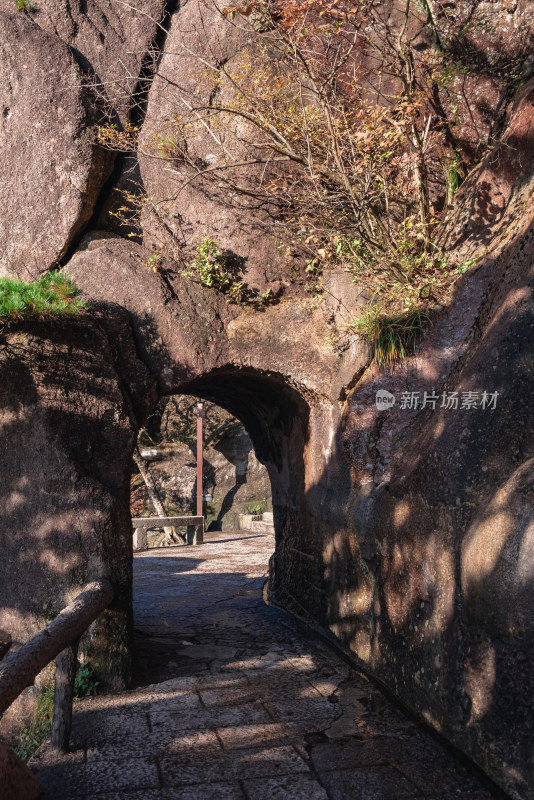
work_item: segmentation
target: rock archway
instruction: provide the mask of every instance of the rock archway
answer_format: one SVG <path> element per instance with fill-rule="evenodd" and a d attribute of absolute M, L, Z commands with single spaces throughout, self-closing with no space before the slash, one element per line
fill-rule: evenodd
<path fill-rule="evenodd" d="M 223 296 L 163 264 L 158 274 L 147 267 L 145 254 L 138 246 L 117 238 L 96 238 L 70 261 L 67 270 L 101 314 L 102 325 L 110 325 L 117 303 L 129 310 L 138 355 L 155 378 L 159 396 L 184 392 L 213 401 L 241 420 L 251 437 L 257 456 L 267 467 L 271 481 L 277 545 L 272 563 L 271 590 L 274 600 L 311 619 L 325 619 L 331 590 L 338 577 L 337 569 L 324 568 L 323 555 L 331 548 L 332 536 L 346 530 L 350 487 L 349 464 L 343 453 L 341 421 L 348 391 L 368 362 L 368 348 L 344 331 L 348 308 L 357 309 L 363 303 L 349 273 L 330 273 L 326 279 L 329 290 L 326 301 L 315 308 L 300 294 L 264 311 L 255 307 L 229 305 Z M 341 569 L 361 580 L 349 551 Z M 343 340 L 333 347 L 333 331 Z"/>

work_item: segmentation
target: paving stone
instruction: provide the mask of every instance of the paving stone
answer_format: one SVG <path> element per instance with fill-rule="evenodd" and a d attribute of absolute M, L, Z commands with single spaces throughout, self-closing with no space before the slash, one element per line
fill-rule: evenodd
<path fill-rule="evenodd" d="M 221 746 L 215 733 L 211 731 L 204 732 L 186 731 L 171 729 L 163 729 L 151 733 L 134 741 L 129 741 L 127 751 L 131 758 L 142 758 L 148 753 L 157 758 L 191 749 L 198 754 L 203 754 L 206 758 L 213 754 L 221 751 Z M 89 742 L 87 746 L 86 756 L 88 764 L 94 761 L 123 761 L 125 750 L 123 741 L 105 741 Z"/>
<path fill-rule="evenodd" d="M 278 748 L 264 748 L 253 750 L 234 751 L 231 756 L 237 776 L 241 779 L 265 776 L 274 776 L 298 773 L 309 773 L 309 767 L 292 747 L 280 747 Z"/>
<path fill-rule="evenodd" d="M 321 663 L 321 659 L 314 655 L 309 655 L 300 655 L 289 659 L 288 667 L 293 670 L 297 674 L 303 674 L 308 676 L 319 671 L 322 665 Z"/>
<path fill-rule="evenodd" d="M 228 647 L 216 645 L 194 645 L 180 650 L 178 654 L 182 657 L 201 660 L 206 659 L 230 659 L 235 657 L 236 651 L 235 647 Z"/>
<path fill-rule="evenodd" d="M 183 787 L 177 792 L 166 794 L 162 794 L 162 800 L 245 800 L 245 796 L 237 783 L 212 783 L 210 784 L 202 784 L 192 787 Z"/>
<path fill-rule="evenodd" d="M 307 682 L 300 685 L 298 689 L 298 698 L 307 698 L 315 700 L 329 698 L 334 694 L 335 688 L 331 691 L 327 693 L 318 692 L 317 688 L 310 683 Z"/>
<path fill-rule="evenodd" d="M 218 734 L 225 748 L 229 750 L 238 748 L 253 747 L 261 744 L 264 746 L 277 746 L 291 744 L 299 738 L 296 733 L 293 727 L 287 724 L 279 723 L 269 723 L 271 724 L 249 725 L 244 725 L 237 728 L 227 728 L 218 730 Z"/>
<path fill-rule="evenodd" d="M 55 763 L 52 762 L 44 766 L 39 766 L 32 763 L 29 765 L 37 778 L 40 788 L 39 800 L 69 800 L 81 798 L 85 798 L 86 782 L 87 774 L 85 764 L 81 763 L 73 763 L 67 757 L 60 762 L 58 758 Z"/>
<path fill-rule="evenodd" d="M 203 706 L 197 693 L 188 692 L 183 694 L 177 695 L 172 694 L 164 696 L 158 695 L 154 696 L 148 706 L 147 711 L 152 714 L 161 711 L 168 713 L 177 713 L 184 714 L 195 713 L 202 710 Z"/>
<path fill-rule="evenodd" d="M 299 755 L 290 747 L 281 747 L 277 748 L 262 748 L 239 750 L 205 759 L 185 753 L 163 757 L 160 761 L 160 769 L 164 785 L 170 787 L 183 786 L 214 781 L 229 781 L 248 778 L 273 777 L 292 774 L 309 773 L 309 768 Z"/>
<path fill-rule="evenodd" d="M 176 787 L 200 784 L 207 784 L 225 782 L 235 782 L 236 778 L 235 770 L 231 761 L 224 756 L 215 756 L 211 758 L 202 758 L 193 753 L 178 753 L 160 758 L 159 763 L 162 780 L 165 787 Z"/>
<path fill-rule="evenodd" d="M 313 745 L 310 751 L 311 759 L 317 770 L 354 769 L 376 765 L 411 763 L 418 758 L 420 764 L 424 764 L 423 770 L 439 756 L 441 763 L 447 762 L 447 754 L 437 743 L 425 741 L 420 738 L 384 736 L 378 736 L 366 741 L 360 741 L 356 739 L 340 742 L 331 742 Z"/>
<path fill-rule="evenodd" d="M 250 682 L 247 677 L 240 672 L 236 671 L 230 671 L 218 675 L 208 674 L 203 676 L 199 676 L 197 680 L 197 688 L 202 690 L 217 689 L 226 689 L 244 687 L 250 686 Z"/>
<path fill-rule="evenodd" d="M 305 675 L 296 674 L 289 668 L 280 669 L 276 668 L 270 671 L 246 671 L 246 676 L 249 682 L 262 696 L 267 695 L 271 695 L 277 698 L 290 697 L 294 700 L 297 697 L 305 696 L 301 693 L 309 689 L 312 689 Z"/>
<path fill-rule="evenodd" d="M 425 796 L 425 800 L 493 800 L 495 796 L 488 789 L 482 788 L 475 789 L 464 789 L 452 791 L 445 794 Z M 503 795 L 499 793 L 498 797 L 503 797 Z"/>
<path fill-rule="evenodd" d="M 167 788 L 155 790 L 132 791 L 102 794 L 94 795 L 100 800 L 247 800 L 238 783 L 212 783 L 210 784 L 202 784 L 174 789 Z"/>
<path fill-rule="evenodd" d="M 134 739 L 145 736 L 149 733 L 147 716 L 145 712 L 117 714 L 109 714 L 104 711 L 100 711 L 93 713 L 88 713 L 82 716 L 74 715 L 71 739 L 71 746 L 75 748 L 81 746 L 87 741 L 97 737 L 102 740 L 110 740 L 117 739 L 123 742 L 127 739 Z"/>
<path fill-rule="evenodd" d="M 359 723 L 352 716 L 342 713 L 340 717 L 333 722 L 329 727 L 324 730 L 325 735 L 331 740 L 345 739 L 345 738 L 359 733 Z"/>
<path fill-rule="evenodd" d="M 325 772 L 322 776 L 322 780 L 331 800 L 373 800 L 399 800 L 399 798 L 414 798 L 422 795 L 402 774 L 392 767 L 377 767 L 359 770 Z"/>
<path fill-rule="evenodd" d="M 250 702 L 258 698 L 258 693 L 256 689 L 248 683 L 240 687 L 231 687 L 219 689 L 210 689 L 203 691 L 201 690 L 200 695 L 202 702 L 206 708 L 215 708 L 230 705 L 235 705 L 241 702 L 246 703 Z"/>
<path fill-rule="evenodd" d="M 160 728 L 165 727 L 170 730 L 192 730 L 201 731 L 216 728 L 232 728 L 239 726 L 267 722 L 271 719 L 259 703 L 250 703 L 246 705 L 209 709 L 203 709 L 183 712 L 179 711 L 159 711 L 150 714 L 151 727 L 155 732 Z"/>
<path fill-rule="evenodd" d="M 93 798 L 100 800 L 164 800 L 164 797 L 161 793 L 161 789 L 147 790 L 145 789 L 140 791 L 131 791 L 127 790 L 123 791 L 108 793 L 103 793 L 94 794 L 87 798 L 87 800 L 93 800 Z M 165 797 L 165 800 L 174 800 L 174 798 L 169 797 Z"/>
<path fill-rule="evenodd" d="M 152 684 L 146 687 L 146 692 L 155 693 L 163 693 L 171 691 L 182 690 L 188 691 L 197 687 L 198 683 L 196 676 L 189 675 L 170 679 L 156 684 Z"/>
<path fill-rule="evenodd" d="M 303 698 L 294 695 L 290 701 L 280 701 L 269 699 L 266 705 L 276 721 L 294 721 L 298 724 L 305 720 L 313 720 L 316 724 L 318 730 L 328 726 L 339 716 L 340 710 L 338 706 L 319 696 L 315 699 Z"/>
<path fill-rule="evenodd" d="M 43 784 L 42 800 L 328 800 L 488 800 L 492 796 L 450 753 L 386 699 L 369 680 L 342 661 L 326 642 L 314 638 L 280 610 L 263 605 L 261 594 L 273 542 L 226 533 L 210 534 L 215 540 L 194 548 L 168 548 L 135 555 L 134 609 L 140 657 L 148 659 L 139 682 L 146 684 L 121 694 L 89 698 L 75 705 L 72 743 L 76 752 L 62 756 L 44 745 L 30 764 Z"/>
<path fill-rule="evenodd" d="M 155 760 L 151 758 L 128 758 L 121 761 L 114 761 L 96 760 L 86 765 L 86 791 L 89 798 L 98 793 L 146 789 L 157 789 L 160 785 Z"/>
<path fill-rule="evenodd" d="M 164 749 L 165 754 L 171 754 L 187 752 L 192 752 L 203 757 L 208 758 L 214 753 L 220 752 L 222 748 L 218 737 L 216 733 L 212 731 L 203 732 L 187 731 L 180 731 L 178 732 L 173 732 L 173 738 L 169 740 Z"/>
<path fill-rule="evenodd" d="M 446 757 L 432 763 L 432 768 L 429 768 L 429 763 L 424 761 L 399 763 L 398 769 L 408 777 L 423 794 L 435 794 L 439 793 L 450 794 L 476 789 L 479 785 L 478 780 L 465 769 L 460 763 L 457 763 Z"/>
<path fill-rule="evenodd" d="M 149 691 L 105 696 L 94 698 L 95 702 L 85 706 L 86 712 L 82 707 L 76 716 L 99 725 L 99 718 L 95 711 L 103 712 L 102 717 L 119 715 L 136 716 L 160 708 L 166 708 L 173 705 L 177 708 L 186 709 L 202 708 L 197 692 L 187 690 L 171 691 L 167 692 L 157 692 Z M 106 698 L 114 699 L 114 702 L 105 702 Z"/>
<path fill-rule="evenodd" d="M 313 776 L 303 775 L 298 777 L 290 776 L 285 776 L 260 780 L 244 780 L 244 786 L 249 800 L 329 800 L 325 790 Z"/>

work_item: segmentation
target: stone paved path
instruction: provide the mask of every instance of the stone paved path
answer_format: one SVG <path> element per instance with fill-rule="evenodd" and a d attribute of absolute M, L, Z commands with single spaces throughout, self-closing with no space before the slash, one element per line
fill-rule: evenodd
<path fill-rule="evenodd" d="M 110 800 L 393 800 L 416 797 L 437 800 L 488 800 L 494 796 L 438 742 L 399 711 L 361 674 L 347 666 L 326 644 L 310 635 L 283 613 L 262 603 L 262 589 L 273 544 L 272 536 L 225 532 L 208 535 L 209 541 L 200 547 L 153 550 L 136 555 L 134 588 L 140 688 L 121 694 L 88 699 L 75 705 L 71 754 L 59 759 L 45 744 L 31 763 L 41 783 L 43 800 L 93 799 Z"/>

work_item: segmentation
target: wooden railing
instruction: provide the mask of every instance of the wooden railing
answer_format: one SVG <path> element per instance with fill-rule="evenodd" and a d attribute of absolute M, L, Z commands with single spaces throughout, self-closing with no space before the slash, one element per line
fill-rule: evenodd
<path fill-rule="evenodd" d="M 89 583 L 72 603 L 57 615 L 53 621 L 14 652 L 9 653 L 0 663 L 0 717 L 26 687 L 33 685 L 35 678 L 47 664 L 56 658 L 54 704 L 51 738 L 52 746 L 63 751 L 68 750 L 72 716 L 72 711 L 79 639 L 100 613 L 108 607 L 114 596 L 113 588 L 108 581 L 103 580 Z"/>
<path fill-rule="evenodd" d="M 147 549 L 147 542 L 146 531 L 151 528 L 172 527 L 187 527 L 187 544 L 199 545 L 203 543 L 204 527 L 204 516 L 176 516 L 174 517 L 138 517 L 132 518 L 132 525 L 134 529 L 134 549 L 137 550 Z"/>

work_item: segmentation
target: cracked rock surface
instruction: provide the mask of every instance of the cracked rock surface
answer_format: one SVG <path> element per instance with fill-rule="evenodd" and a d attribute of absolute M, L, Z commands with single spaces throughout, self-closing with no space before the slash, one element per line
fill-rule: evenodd
<path fill-rule="evenodd" d="M 124 693 L 85 699 L 75 706 L 70 754 L 60 757 L 45 744 L 30 763 L 41 785 L 41 799 L 99 798 L 103 800 L 277 800 L 393 800 L 400 798 L 487 800 L 495 796 L 430 735 L 391 704 L 366 677 L 345 663 L 329 646 L 306 631 L 280 610 L 263 604 L 262 591 L 274 537 L 229 531 L 209 534 L 204 546 L 153 550 L 135 554 L 134 606 L 138 661 L 137 688 Z"/>

